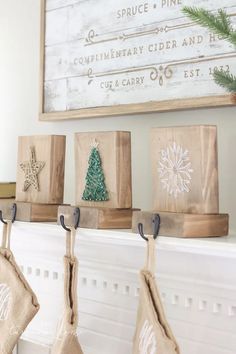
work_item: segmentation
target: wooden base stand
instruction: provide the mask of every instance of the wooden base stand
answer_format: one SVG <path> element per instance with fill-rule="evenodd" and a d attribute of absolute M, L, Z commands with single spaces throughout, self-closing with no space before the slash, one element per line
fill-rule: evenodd
<path fill-rule="evenodd" d="M 228 235 L 229 218 L 229 214 L 187 214 L 183 213 L 161 212 L 146 212 L 138 211 L 133 213 L 132 229 L 136 234 L 138 231 L 137 227 L 138 223 L 143 223 L 144 229 L 145 234 L 153 234 L 153 225 L 152 221 L 155 214 L 156 213 L 160 214 L 161 222 L 160 230 L 159 234 L 164 236 L 175 237 L 188 238 L 213 237 L 224 236 Z"/>
<path fill-rule="evenodd" d="M 57 204 L 42 204 L 22 202 L 17 202 L 13 199 L 0 199 L 0 210 L 2 210 L 4 220 L 5 219 L 11 219 L 11 208 L 14 202 L 17 204 L 17 212 L 16 219 L 17 221 L 34 222 L 53 222 L 57 221 L 58 207 L 60 206 Z"/>
<path fill-rule="evenodd" d="M 132 229 L 132 217 L 134 209 L 120 209 L 106 208 L 84 207 L 80 207 L 80 227 L 84 228 L 97 229 Z M 73 216 L 75 207 L 71 206 L 60 206 L 58 210 L 58 223 L 60 223 L 60 215 L 64 215 L 65 219 L 65 224 L 69 226 L 74 226 L 74 220 Z"/>

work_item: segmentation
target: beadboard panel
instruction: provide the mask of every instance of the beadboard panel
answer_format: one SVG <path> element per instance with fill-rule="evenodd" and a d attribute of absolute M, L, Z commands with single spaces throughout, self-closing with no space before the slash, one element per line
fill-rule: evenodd
<path fill-rule="evenodd" d="M 163 237 L 157 239 L 157 275 L 158 283 L 168 319 L 180 344 L 182 354 L 236 354 L 236 276 L 235 272 L 236 260 L 236 237 L 200 240 L 187 240 Z M 79 322 L 78 335 L 85 354 L 130 354 L 132 349 L 132 339 L 134 332 L 139 291 L 138 270 L 143 266 L 145 255 L 145 242 L 134 234 L 123 231 L 103 231 L 82 229 L 78 231 L 76 243 L 76 253 L 79 259 Z M 13 225 L 12 236 L 12 249 L 25 275 L 38 296 L 42 308 L 24 334 L 23 339 L 35 344 L 40 344 L 49 348 L 52 344 L 63 303 L 63 268 L 62 261 L 65 245 L 65 235 L 60 226 L 49 224 L 30 224 L 17 222 Z M 28 353 L 20 351 L 20 354 Z"/>
<path fill-rule="evenodd" d="M 17 352 L 18 353 L 12 353 L 15 354 L 49 354 L 50 352 L 49 348 L 47 348 L 43 346 L 37 345 L 33 343 L 30 343 L 26 341 L 21 340 L 18 345 Z"/>

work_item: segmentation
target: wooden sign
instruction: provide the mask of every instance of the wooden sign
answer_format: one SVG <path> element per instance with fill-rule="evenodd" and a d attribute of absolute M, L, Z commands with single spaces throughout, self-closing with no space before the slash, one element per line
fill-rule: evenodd
<path fill-rule="evenodd" d="M 26 202 L 48 204 L 63 204 L 64 185 L 65 146 L 66 136 L 44 135 L 40 136 L 23 136 L 19 137 L 18 150 L 17 176 L 16 199 L 17 201 Z"/>
<path fill-rule="evenodd" d="M 76 206 L 87 206 L 113 208 L 132 208 L 131 166 L 131 137 L 130 132 L 115 131 L 113 132 L 101 132 L 75 133 L 75 155 L 76 161 L 75 165 L 76 171 Z"/>
<path fill-rule="evenodd" d="M 217 153 L 217 131 L 216 126 L 186 126 L 181 127 L 153 128 L 151 134 L 151 151 L 152 165 L 153 187 L 153 210 L 158 211 L 165 211 L 201 214 L 208 213 L 219 213 L 219 207 L 218 176 Z"/>
<path fill-rule="evenodd" d="M 212 75 L 216 67 L 236 73 L 235 61 L 236 55 L 233 45 L 197 25 L 183 15 L 182 10 L 183 6 L 198 6 L 214 12 L 223 7 L 231 16 L 232 22 L 236 23 L 236 7 L 235 0 L 186 0 L 134 1 L 130 0 L 112 1 L 102 0 L 87 0 L 83 1 L 67 0 L 42 0 L 41 86 L 41 97 L 40 120 L 52 120 L 143 112 L 160 111 L 197 107 L 233 105 L 232 96 L 226 94 L 225 90 L 214 83 Z"/>

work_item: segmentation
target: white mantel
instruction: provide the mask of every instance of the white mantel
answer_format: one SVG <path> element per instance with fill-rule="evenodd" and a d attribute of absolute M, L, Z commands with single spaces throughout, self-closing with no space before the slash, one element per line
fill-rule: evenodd
<path fill-rule="evenodd" d="M 232 236 L 214 239 L 185 239 L 169 238 L 160 236 L 157 241 L 157 278 L 168 318 L 181 347 L 181 354 L 236 354 L 236 237 Z M 85 354 L 130 354 L 135 323 L 139 288 L 138 271 L 144 263 L 145 253 L 145 241 L 128 231 L 110 231 L 79 229 L 76 243 L 76 254 L 79 259 L 79 305 L 80 315 L 79 338 Z M 23 335 L 23 339 L 49 347 L 52 343 L 62 303 L 63 270 L 62 259 L 65 247 L 65 233 L 61 227 L 53 224 L 25 223 L 16 222 L 13 226 L 12 235 L 12 246 L 16 259 L 39 299 L 41 310 Z M 45 354 L 49 352 L 45 347 Z"/>

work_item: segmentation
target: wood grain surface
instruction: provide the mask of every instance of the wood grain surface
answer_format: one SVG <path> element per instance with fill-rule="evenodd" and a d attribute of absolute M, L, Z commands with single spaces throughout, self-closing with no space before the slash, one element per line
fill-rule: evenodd
<path fill-rule="evenodd" d="M 23 136 L 19 137 L 18 148 L 17 176 L 16 199 L 17 201 L 46 204 L 63 204 L 64 186 L 64 177 L 65 155 L 65 150 L 66 136 L 49 135 L 41 135 L 39 136 Z M 25 178 L 25 174 L 20 165 L 21 163 L 30 161 L 30 148 L 35 147 L 36 160 L 44 162 L 45 164 L 43 168 L 38 175 L 39 187 L 39 192 L 31 185 L 27 191 L 23 190 Z"/>
<path fill-rule="evenodd" d="M 151 149 L 150 151 L 152 162 L 153 200 L 153 210 L 176 212 L 197 213 L 201 214 L 206 213 L 219 213 L 218 169 L 217 148 L 217 131 L 216 126 L 211 126 L 203 125 L 201 126 L 192 126 L 157 128 L 153 128 L 151 132 Z"/>
<path fill-rule="evenodd" d="M 75 133 L 75 158 L 76 180 L 76 197 L 75 204 L 78 206 L 86 206 L 127 209 L 132 207 L 132 196 L 131 173 L 131 136 L 130 132 L 116 131 L 112 132 L 93 132 Z M 100 154 L 102 166 L 105 178 L 105 182 L 109 195 L 109 200 L 104 202 L 86 201 L 82 200 L 82 197 L 85 186 L 85 180 L 88 168 L 88 161 L 94 139 L 99 144 L 98 149 Z"/>
<path fill-rule="evenodd" d="M 160 212 L 156 212 L 160 215 L 161 223 L 159 235 L 163 236 L 176 237 L 189 238 L 212 237 L 224 236 L 228 235 L 229 225 L 229 214 L 192 214 L 180 213 Z M 138 223 L 143 223 L 144 229 L 144 233 L 152 235 L 153 233 L 153 221 L 155 212 L 142 212 L 138 211 L 133 213 L 133 217 L 132 226 L 133 232 L 137 233 L 138 231 L 137 227 Z"/>
<path fill-rule="evenodd" d="M 85 207 L 80 207 L 80 227 L 84 228 L 97 229 L 132 229 L 132 221 L 133 209 L 124 209 Z M 60 206 L 58 210 L 58 222 L 60 225 L 60 215 L 64 215 L 65 219 L 65 224 L 68 226 L 74 226 L 75 224 L 74 211 L 75 213 L 75 207 L 71 206 Z"/>
<path fill-rule="evenodd" d="M 16 221 L 33 222 L 56 222 L 57 218 L 58 209 L 59 205 L 42 204 L 22 202 L 16 202 L 15 199 L 5 199 L 7 200 L 0 199 L 0 210 L 2 210 L 3 218 L 7 220 L 12 220 L 12 206 L 15 202 L 17 206 Z"/>

